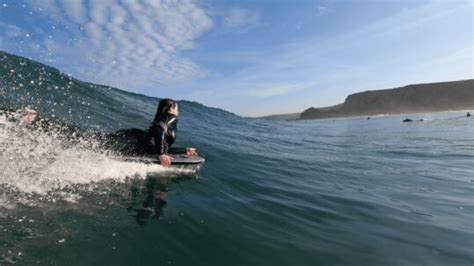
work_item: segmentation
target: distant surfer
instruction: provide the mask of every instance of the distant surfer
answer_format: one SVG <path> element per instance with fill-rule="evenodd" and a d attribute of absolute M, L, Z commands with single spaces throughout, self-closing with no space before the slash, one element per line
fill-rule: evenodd
<path fill-rule="evenodd" d="M 24 107 L 22 111 L 21 109 L 16 110 L 5 106 L 1 106 L 0 109 L 0 113 L 5 114 L 8 119 L 13 122 L 15 122 L 22 125 L 26 125 L 28 126 L 34 124 L 39 120 L 38 117 L 39 114 L 37 110 L 30 106 Z"/>
<path fill-rule="evenodd" d="M 466 117 L 471 117 L 471 116 L 470 112 L 467 112 Z"/>
<path fill-rule="evenodd" d="M 24 109 L 23 117 L 22 115 L 21 123 L 25 124 L 26 125 L 30 125 L 34 122 L 37 121 L 38 115 L 38 111 L 32 107 L 30 106 L 29 106 Z"/>
<path fill-rule="evenodd" d="M 197 155 L 196 149 L 191 147 L 183 148 L 171 147 L 176 139 L 177 134 L 178 114 L 179 116 L 178 104 L 176 101 L 169 99 L 162 99 L 159 103 L 155 117 L 148 131 L 148 137 L 152 147 L 153 153 L 159 155 L 160 164 L 164 166 L 170 166 L 172 158 L 169 154 L 185 154 L 189 156 L 193 156 Z"/>
<path fill-rule="evenodd" d="M 413 122 L 413 120 L 408 118 L 406 118 L 402 121 L 405 122 Z"/>

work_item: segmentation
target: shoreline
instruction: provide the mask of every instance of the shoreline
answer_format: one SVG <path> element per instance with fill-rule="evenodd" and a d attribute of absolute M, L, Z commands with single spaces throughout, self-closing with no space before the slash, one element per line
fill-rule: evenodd
<path fill-rule="evenodd" d="M 293 119 L 283 120 L 286 121 L 305 121 L 322 120 L 335 119 L 339 120 L 348 119 L 360 119 L 367 120 L 367 117 L 374 118 L 386 117 L 393 116 L 404 116 L 424 114 L 439 113 L 465 113 L 464 118 L 468 111 L 472 114 L 474 111 L 474 107 L 473 109 L 457 110 L 446 110 L 442 111 L 424 112 L 402 113 L 381 114 L 371 115 L 360 115 L 348 116 L 332 117 L 318 118 L 300 119 L 302 118 L 297 119 Z"/>

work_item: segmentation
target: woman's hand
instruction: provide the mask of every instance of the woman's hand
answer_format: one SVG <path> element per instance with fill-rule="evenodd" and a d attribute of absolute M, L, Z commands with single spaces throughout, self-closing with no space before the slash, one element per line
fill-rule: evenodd
<path fill-rule="evenodd" d="M 160 163 L 163 167 L 167 167 L 170 166 L 172 158 L 172 157 L 166 154 L 163 154 L 159 156 Z"/>
<path fill-rule="evenodd" d="M 196 149 L 197 148 L 189 147 L 187 148 L 186 149 L 186 155 L 189 156 L 196 156 L 198 155 Z"/>

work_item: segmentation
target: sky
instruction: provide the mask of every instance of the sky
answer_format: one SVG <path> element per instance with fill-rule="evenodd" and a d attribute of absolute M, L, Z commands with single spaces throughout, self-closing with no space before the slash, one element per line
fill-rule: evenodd
<path fill-rule="evenodd" d="M 109 85 L 125 90 L 152 96 L 197 101 L 209 106 L 221 108 L 243 116 L 255 116 L 300 112 L 310 107 L 322 107 L 342 103 L 349 94 L 362 91 L 397 87 L 412 84 L 469 79 L 473 79 L 474 37 L 474 1 L 470 0 L 357 0 L 255 0 L 251 1 L 195 0 L 29 0 L 0 0 L 0 50 L 26 57 L 52 66 L 83 81 Z"/>

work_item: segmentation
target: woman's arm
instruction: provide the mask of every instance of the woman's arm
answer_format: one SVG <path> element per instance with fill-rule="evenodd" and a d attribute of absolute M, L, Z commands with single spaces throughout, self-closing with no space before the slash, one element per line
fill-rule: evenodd
<path fill-rule="evenodd" d="M 168 167 L 171 163 L 172 157 L 168 155 L 168 145 L 166 142 L 166 137 L 167 125 L 164 123 L 160 123 L 154 127 L 152 131 L 152 136 L 154 143 L 154 149 L 155 153 L 159 155 L 160 164 L 165 167 Z"/>
<path fill-rule="evenodd" d="M 166 126 L 165 128 L 161 123 L 157 125 L 151 130 L 151 135 L 153 139 L 154 145 L 154 152 L 159 155 L 166 154 L 168 151 L 168 146 L 166 142 Z"/>

